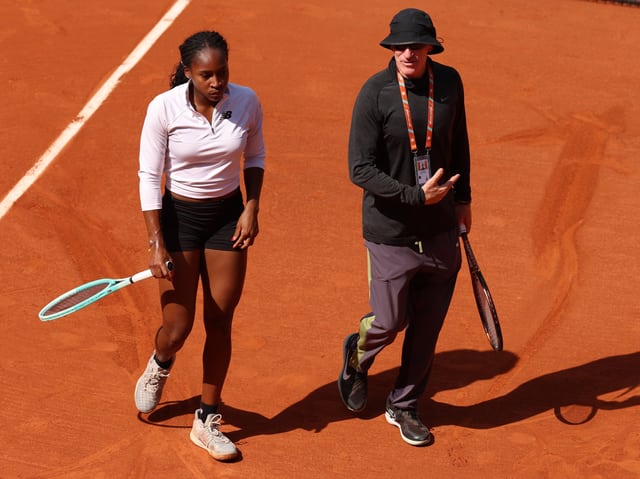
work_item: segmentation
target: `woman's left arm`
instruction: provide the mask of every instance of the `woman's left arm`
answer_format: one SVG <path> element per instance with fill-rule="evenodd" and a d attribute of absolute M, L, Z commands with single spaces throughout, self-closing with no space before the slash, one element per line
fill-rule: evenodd
<path fill-rule="evenodd" d="M 243 212 L 238 221 L 234 235 L 232 238 L 234 248 L 245 249 L 252 245 L 259 232 L 258 216 L 260 196 L 262 187 L 264 172 L 264 168 L 254 167 L 244 169 L 244 179 L 246 194 L 246 204 Z"/>

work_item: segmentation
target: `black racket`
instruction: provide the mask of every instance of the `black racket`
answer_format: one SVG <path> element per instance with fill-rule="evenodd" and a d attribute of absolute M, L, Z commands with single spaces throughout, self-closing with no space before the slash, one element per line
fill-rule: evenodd
<path fill-rule="evenodd" d="M 484 330 L 493 349 L 497 351 L 501 351 L 503 347 L 503 341 L 502 334 L 495 306 L 488 286 L 481 272 L 469 241 L 465 225 L 459 225 L 459 233 L 463 243 L 469 268 L 475 301 L 479 312 Z"/>

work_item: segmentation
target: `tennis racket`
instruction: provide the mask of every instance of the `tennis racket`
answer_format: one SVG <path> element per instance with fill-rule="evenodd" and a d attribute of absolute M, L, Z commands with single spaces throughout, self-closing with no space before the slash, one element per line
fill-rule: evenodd
<path fill-rule="evenodd" d="M 465 225 L 459 225 L 459 233 L 463 243 L 469 268 L 475 301 L 479 312 L 484 330 L 493 349 L 497 351 L 501 351 L 503 347 L 503 341 L 502 334 L 495 306 L 488 286 L 481 272 L 471 246 Z"/>
<path fill-rule="evenodd" d="M 131 276 L 127 278 L 116 279 L 106 278 L 92 281 L 77 287 L 61 295 L 49 303 L 39 313 L 39 317 L 41 321 L 51 321 L 78 311 L 119 290 L 134 283 L 153 277 L 151 270 L 147 269 Z M 168 270 L 173 270 L 173 265 L 170 261 L 166 263 Z"/>

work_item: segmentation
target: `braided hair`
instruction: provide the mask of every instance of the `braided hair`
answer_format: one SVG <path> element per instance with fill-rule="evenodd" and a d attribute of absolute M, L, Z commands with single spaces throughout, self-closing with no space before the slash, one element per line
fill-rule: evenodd
<path fill-rule="evenodd" d="M 170 89 L 189 81 L 184 72 L 184 67 L 190 67 L 194 58 L 198 53 L 207 48 L 212 48 L 221 50 L 228 59 L 228 44 L 222 35 L 215 31 L 201 31 L 190 36 L 179 46 L 180 56 L 180 60 L 170 78 Z"/>

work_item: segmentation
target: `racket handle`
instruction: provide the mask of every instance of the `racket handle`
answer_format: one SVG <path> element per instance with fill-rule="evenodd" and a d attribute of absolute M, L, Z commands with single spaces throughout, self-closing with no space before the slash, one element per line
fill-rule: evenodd
<path fill-rule="evenodd" d="M 128 279 L 132 283 L 138 282 L 153 277 L 153 273 L 152 273 L 151 269 L 148 269 L 135 274 Z M 165 264 L 169 271 L 173 271 L 174 267 L 172 261 L 167 261 Z"/>
<path fill-rule="evenodd" d="M 466 226 L 464 224 L 460 224 L 458 225 L 458 229 L 459 235 L 461 235 L 466 234 L 467 232 Z"/>
<path fill-rule="evenodd" d="M 153 277 L 153 272 L 149 269 L 142 271 L 133 275 L 129 278 L 129 282 L 131 283 L 135 283 Z"/>

